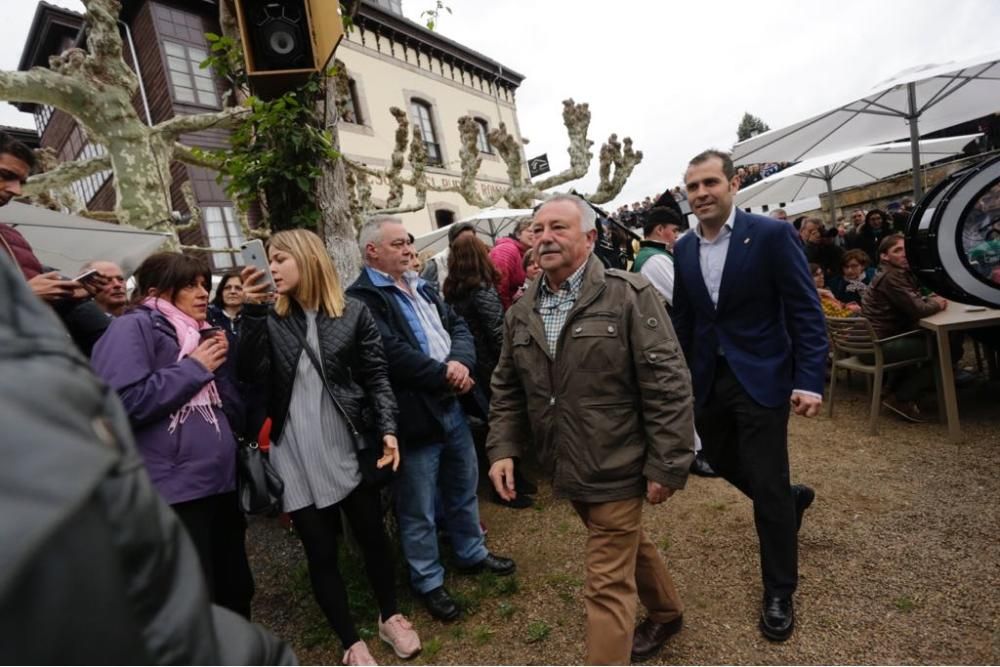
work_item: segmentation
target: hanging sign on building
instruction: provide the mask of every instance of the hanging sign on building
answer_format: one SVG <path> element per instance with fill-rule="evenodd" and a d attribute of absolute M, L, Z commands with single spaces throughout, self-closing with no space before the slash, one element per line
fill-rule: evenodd
<path fill-rule="evenodd" d="M 529 173 L 531 177 L 535 177 L 550 171 L 549 160 L 548 162 L 547 154 L 542 154 L 542 155 L 529 159 L 528 163 Z"/>

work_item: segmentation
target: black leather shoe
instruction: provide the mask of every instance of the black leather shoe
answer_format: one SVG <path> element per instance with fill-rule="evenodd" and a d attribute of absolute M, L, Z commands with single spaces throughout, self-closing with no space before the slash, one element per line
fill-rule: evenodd
<path fill-rule="evenodd" d="M 648 618 L 643 621 L 635 628 L 631 653 L 631 662 L 639 662 L 649 659 L 659 652 L 670 637 L 676 634 L 681 630 L 683 623 L 683 617 L 679 617 L 667 623 L 657 623 Z"/>
<path fill-rule="evenodd" d="M 719 474 L 714 470 L 703 456 L 699 453 L 695 457 L 691 464 L 689 471 L 690 473 L 701 477 L 714 478 L 719 477 Z"/>
<path fill-rule="evenodd" d="M 797 530 L 801 528 L 802 519 L 805 510 L 809 508 L 815 499 L 815 492 L 812 488 L 805 485 L 791 485 L 795 503 L 796 515 L 796 522 Z"/>
<path fill-rule="evenodd" d="M 783 597 L 764 595 L 760 621 L 760 629 L 764 637 L 771 641 L 779 642 L 787 640 L 792 634 L 794 627 L 794 609 L 792 596 Z"/>
<path fill-rule="evenodd" d="M 509 501 L 502 499 L 495 490 L 491 490 L 490 498 L 493 503 L 505 507 L 513 509 L 523 509 L 531 507 L 535 504 L 532 497 L 519 491 L 514 499 Z"/>
<path fill-rule="evenodd" d="M 424 604 L 431 615 L 435 618 L 444 621 L 450 621 L 455 619 L 459 616 L 460 612 L 457 605 L 445 588 L 441 586 L 421 595 Z"/>
<path fill-rule="evenodd" d="M 459 568 L 459 571 L 465 574 L 474 574 L 487 571 L 499 576 L 505 576 L 513 574 L 516 570 L 516 565 L 514 560 L 488 553 L 486 557 L 478 563 L 467 567 Z"/>
<path fill-rule="evenodd" d="M 537 494 L 538 490 L 538 485 L 532 482 L 515 471 L 515 489 L 519 495 L 523 494 L 532 495 Z"/>

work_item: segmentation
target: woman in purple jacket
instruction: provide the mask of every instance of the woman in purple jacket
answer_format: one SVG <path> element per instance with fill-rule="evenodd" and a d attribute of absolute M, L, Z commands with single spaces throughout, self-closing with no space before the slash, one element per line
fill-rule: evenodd
<path fill-rule="evenodd" d="M 235 489 L 236 442 L 233 433 L 240 428 L 243 406 L 235 387 L 220 370 L 230 348 L 222 330 L 202 336 L 202 330 L 210 328 L 206 321 L 211 272 L 202 259 L 166 252 L 149 256 L 136 271 L 136 306 L 114 320 L 93 350 L 93 369 L 120 397 L 131 422 L 136 441 L 153 484 L 183 522 L 195 544 L 213 601 L 249 618 L 253 581 L 245 550 L 245 520 L 238 507 Z"/>

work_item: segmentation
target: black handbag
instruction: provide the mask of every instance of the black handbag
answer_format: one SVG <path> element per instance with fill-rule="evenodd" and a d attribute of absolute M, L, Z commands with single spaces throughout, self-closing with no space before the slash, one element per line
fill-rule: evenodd
<path fill-rule="evenodd" d="M 245 513 L 250 514 L 278 515 L 281 511 L 284 483 L 269 461 L 266 454 L 260 450 L 257 442 L 245 440 L 237 437 L 237 492 L 239 508 Z"/>
<path fill-rule="evenodd" d="M 362 478 L 362 484 L 379 489 L 388 485 L 393 480 L 393 472 L 391 466 L 377 467 L 377 462 L 381 455 L 382 449 L 380 441 L 374 433 L 360 433 L 353 421 L 337 398 L 328 382 L 322 365 L 314 350 L 309 346 L 303 334 L 294 321 L 289 323 L 290 327 L 297 337 L 318 373 L 326 392 L 331 399 L 335 407 L 345 420 L 352 435 L 360 473 Z"/>

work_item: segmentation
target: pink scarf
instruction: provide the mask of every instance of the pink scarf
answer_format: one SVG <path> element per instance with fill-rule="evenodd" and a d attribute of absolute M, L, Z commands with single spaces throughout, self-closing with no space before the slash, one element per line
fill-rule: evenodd
<path fill-rule="evenodd" d="M 199 345 L 201 340 L 198 330 L 211 327 L 207 322 L 199 323 L 167 300 L 150 297 L 142 301 L 143 305 L 164 315 L 175 330 L 180 349 L 178 361 L 190 355 Z M 211 381 L 202 387 L 200 391 L 182 407 L 171 415 L 168 432 L 173 433 L 179 424 L 183 424 L 192 412 L 197 412 L 219 432 L 219 425 L 213 406 L 221 408 L 222 404 L 215 382 Z"/>

